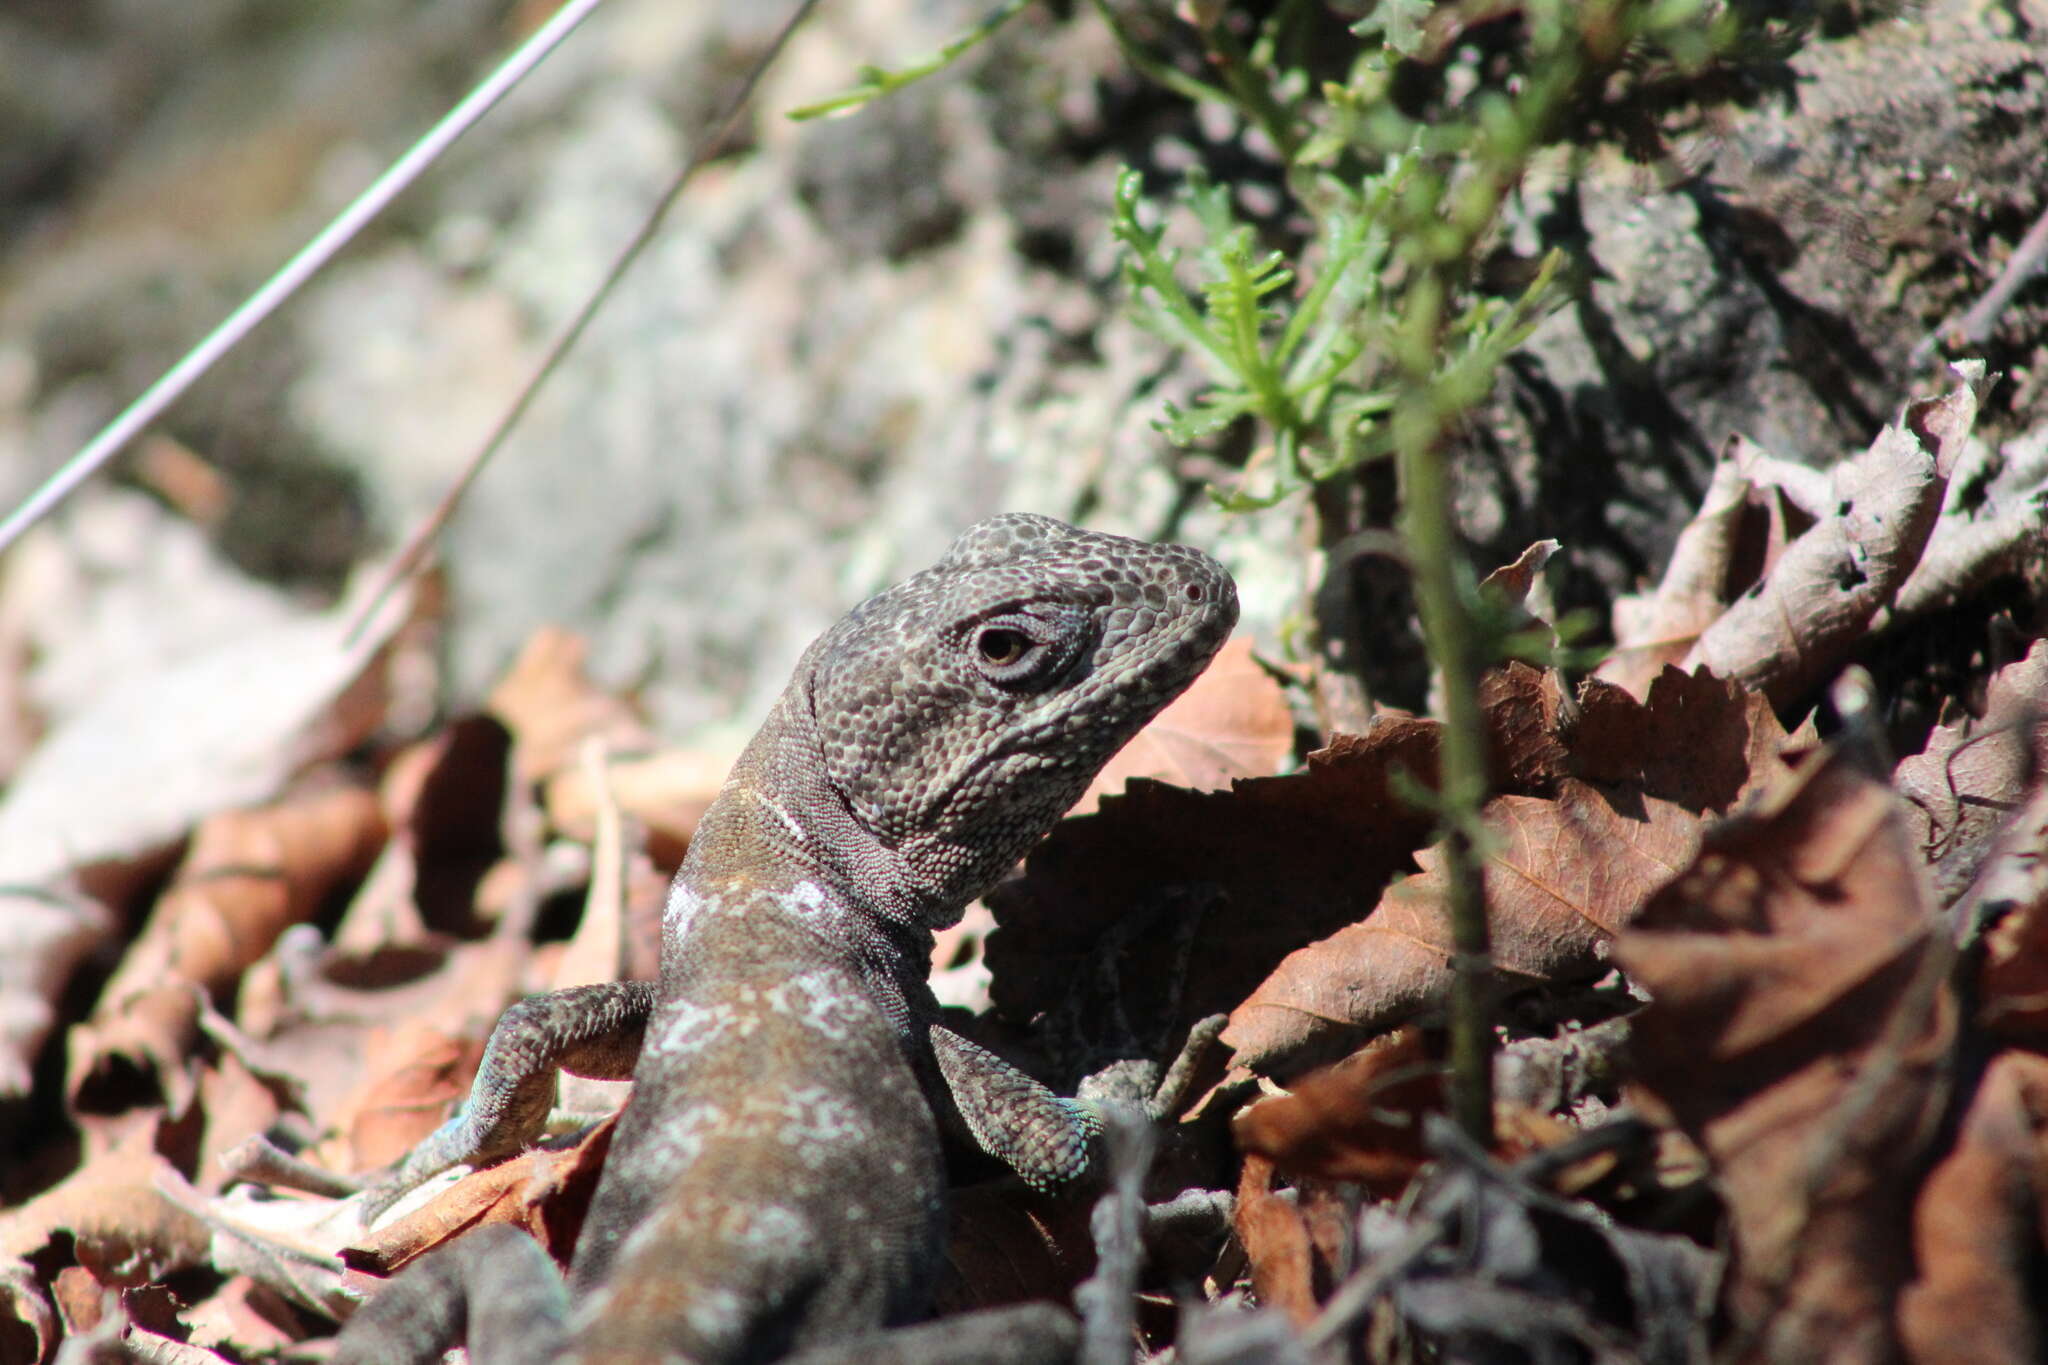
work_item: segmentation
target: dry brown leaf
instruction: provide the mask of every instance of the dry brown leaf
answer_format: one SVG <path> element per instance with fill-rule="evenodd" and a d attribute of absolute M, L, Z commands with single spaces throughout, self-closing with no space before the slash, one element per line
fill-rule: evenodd
<path fill-rule="evenodd" d="M 379 1032 L 368 1041 L 367 1083 L 362 1092 L 344 1103 L 335 1121 L 347 1134 L 351 1170 L 375 1169 L 399 1158 L 436 1129 L 466 1096 L 484 1050 L 480 1039 L 447 1035 L 408 1018 L 388 1032 Z"/>
<path fill-rule="evenodd" d="M 309 920 L 334 889 L 363 875 L 387 832 L 373 792 L 346 786 L 309 793 L 270 807 L 212 815 L 201 824 L 174 879 L 102 994 L 103 1005 L 117 1006 L 132 993 L 186 980 L 217 996 L 229 990 L 245 968 L 264 955 L 287 926 Z"/>
<path fill-rule="evenodd" d="M 488 710 L 507 727 L 514 739 L 514 774 L 520 783 L 533 783 L 575 766 L 578 749 L 588 737 L 602 737 L 612 752 L 630 754 L 651 748 L 652 736 L 635 708 L 595 686 L 585 671 L 589 643 L 583 637 L 561 627 L 549 626 L 536 630 L 489 697 Z"/>
<path fill-rule="evenodd" d="M 1683 667 L 1705 665 L 1719 676 L 1734 678 L 1786 708 L 1828 678 L 1913 571 L 1940 511 L 1948 477 L 1974 424 L 1982 367 L 1964 368 L 1964 381 L 1942 398 L 1910 403 L 1898 425 L 1885 427 L 1868 451 L 1833 468 L 1829 513 L 1796 538 L 1762 581 L 1707 627 L 1686 657 Z"/>
<path fill-rule="evenodd" d="M 263 1354 L 276 1355 L 316 1334 L 300 1313 L 276 1292 L 243 1274 L 228 1279 L 221 1288 L 180 1314 L 196 1346 L 228 1349 L 237 1360 Z"/>
<path fill-rule="evenodd" d="M 404 749 L 386 770 L 378 795 L 392 837 L 357 892 L 331 940 L 338 950 L 367 955 L 387 946 L 424 942 L 432 928 L 454 930 L 469 927 L 479 884 L 502 852 L 501 830 L 511 738 L 501 723 L 487 715 L 469 715 L 455 720 L 431 738 Z"/>
<path fill-rule="evenodd" d="M 1837 748 L 1816 756 L 1757 812 L 1713 829 L 1694 864 L 1653 900 L 1615 948 L 1620 963 L 1654 998 L 1634 1022 L 1637 1098 L 1650 1112 L 1669 1115 L 1709 1153 L 1730 1212 L 1737 1260 L 1726 1292 L 1744 1360 L 1867 1361 L 1894 1355 L 1891 1302 L 1912 1269 L 1903 1237 L 1913 1167 L 1942 1104 L 1941 1074 L 1955 1023 L 1926 876 L 1899 801 L 1863 760 Z"/>
<path fill-rule="evenodd" d="M 1064 1300 L 1095 1268 L 1094 1248 L 1089 1226 L 1089 1200 L 1041 1196 L 1013 1184 L 984 1183 L 956 1191 L 948 1201 L 948 1228 L 944 1267 L 933 1293 L 935 1312 L 942 1315 L 1043 1299 Z"/>
<path fill-rule="evenodd" d="M 349 1270 L 387 1276 L 401 1270 L 410 1261 L 473 1228 L 506 1221 L 523 1228 L 561 1264 L 567 1264 L 611 1142 L 615 1120 L 608 1117 L 566 1149 L 538 1148 L 465 1176 L 419 1208 L 391 1222 L 340 1253 Z"/>
<path fill-rule="evenodd" d="M 1434 782 L 1436 722 L 1389 717 L 1361 737 L 1340 736 L 1293 776 L 1240 782 L 1229 792 L 1198 794 L 1141 783 L 1094 816 L 1065 822 L 1027 860 L 1026 874 L 991 894 L 1000 927 L 987 943 L 994 1001 L 1006 1018 L 1023 1021 L 1060 1008 L 1103 976 L 1088 969 L 1094 944 L 1125 915 L 1154 916 L 1136 929 L 1157 943 L 1144 968 L 1120 969 L 1121 999 L 1134 1018 L 1154 1018 L 1175 986 L 1155 964 L 1184 935 L 1189 959 L 1167 1034 L 1219 1010 L 1234 1012 L 1228 1041 L 1256 1069 L 1293 1071 L 1341 1055 L 1364 1036 L 1437 1005 L 1448 978 L 1448 942 L 1427 876 L 1382 899 L 1389 880 L 1417 868 L 1435 820 L 1397 794 L 1397 781 Z M 1645 706 L 1610 684 L 1591 683 L 1567 705 L 1554 675 L 1516 664 L 1487 677 L 1481 688 L 1500 790 L 1491 812 L 1506 838 L 1492 883 L 1503 965 L 1539 976 L 1597 972 L 1604 940 L 1688 854 L 1699 814 L 1724 810 L 1776 767 L 1784 732 L 1763 700 L 1712 678 L 1666 673 Z"/>
<path fill-rule="evenodd" d="M 1282 688 L 1254 658 L 1251 638 L 1240 635 L 1227 642 L 1189 690 L 1160 713 L 1106 765 L 1071 812 L 1078 815 L 1098 810 L 1102 796 L 1120 793 L 1133 777 L 1149 778 L 1200 791 L 1226 789 L 1234 779 L 1272 776 L 1293 750 L 1293 721 Z"/>
<path fill-rule="evenodd" d="M 1968 596 L 1997 576 L 2039 561 L 2048 532 L 2048 444 L 2037 433 L 2008 441 L 1995 453 L 1987 443 L 1973 440 L 1950 483 L 1948 497 L 1918 565 L 1898 593 L 1890 611 L 1893 617 L 1907 617 L 1942 609 Z"/>
<path fill-rule="evenodd" d="M 1619 595 L 1612 606 L 1614 649 L 1595 674 L 1641 697 L 1664 667 L 1677 665 L 1745 584 L 1737 565 L 1761 562 L 1760 553 L 1744 554 L 1745 544 L 1754 541 L 1763 508 L 1751 499 L 1753 488 L 1736 460 L 1725 454 L 1715 468 L 1701 506 L 1677 538 L 1664 574 L 1653 592 Z"/>
<path fill-rule="evenodd" d="M 1431 1054 L 1419 1029 L 1404 1028 L 1374 1040 L 1344 1060 L 1297 1079 L 1286 1094 L 1264 1098 L 1236 1114 L 1231 1131 L 1240 1150 L 1266 1159 L 1281 1172 L 1330 1180 L 1361 1182 L 1374 1197 L 1395 1198 L 1430 1157 L 1423 1144 L 1422 1114 L 1444 1109 L 1444 1068 L 1441 1059 Z"/>
<path fill-rule="evenodd" d="M 1979 1023 L 1989 1034 L 2037 1046 L 2048 1037 L 2048 857 L 2048 783 L 2038 784 L 2007 827 L 1964 901 L 1956 908 L 1967 932 L 1992 915 L 2000 916 L 1983 937 L 1976 988 Z"/>
<path fill-rule="evenodd" d="M 31 1266 L 26 1261 L 0 1259 L 0 1358 L 39 1365 L 54 1351 L 59 1334 L 59 1324 L 54 1304 Z"/>
<path fill-rule="evenodd" d="M 1276 1167 L 1268 1157 L 1253 1152 L 1243 1160 L 1232 1227 L 1247 1257 L 1253 1290 L 1260 1304 L 1281 1311 L 1299 1330 L 1314 1321 L 1332 1277 L 1330 1264 L 1321 1255 L 1311 1222 L 1311 1211 L 1302 1207 L 1299 1190 L 1295 1200 L 1286 1199 L 1275 1188 Z"/>
<path fill-rule="evenodd" d="M 21 769 L 0 805 L 0 882 L 40 885 L 68 870 L 128 859 L 180 841 L 199 819 L 218 810 L 256 807 L 272 799 L 292 776 L 359 745 L 382 722 L 384 648 L 406 618 L 410 601 L 401 593 L 353 641 L 347 637 L 354 604 L 257 632 L 143 677 L 121 679 L 45 738 Z"/>
<path fill-rule="evenodd" d="M 604 767 L 606 789 L 622 813 L 647 826 L 649 852 L 659 864 L 672 868 L 678 865 L 699 819 L 717 795 L 738 754 L 734 751 L 673 749 L 641 757 L 609 757 Z M 599 796 L 588 772 L 579 764 L 557 770 L 544 784 L 542 801 L 551 827 L 570 838 L 585 842 L 595 837 Z"/>
<path fill-rule="evenodd" d="M 176 876 L 103 992 L 93 1018 L 69 1036 L 69 1092 L 76 1098 L 109 1081 L 118 1059 L 135 1063 L 149 1074 L 174 1115 L 184 1115 L 190 1102 L 199 1006 L 204 996 L 227 994 L 243 970 L 263 956 L 287 927 L 310 919 L 333 889 L 362 874 L 385 835 L 373 794 L 356 788 L 335 788 L 257 810 L 219 813 L 202 823 Z M 120 1102 L 103 1095 L 86 1106 L 103 1113 Z"/>
<path fill-rule="evenodd" d="M 105 942 L 115 930 L 115 917 L 102 903 L 75 889 L 36 890 L 26 888 L 0 891 L 0 1098 L 25 1094 L 29 1090 L 34 1059 L 58 1016 L 58 1003 L 74 969 Z"/>
<path fill-rule="evenodd" d="M 1669 666 L 1649 683 L 1645 701 L 1640 704 L 1620 688 L 1595 678 L 1581 685 L 1569 742 L 1574 773 L 1590 781 L 1636 787 L 1692 812 L 1722 814 L 1733 810 L 1785 775 L 1784 754 L 1799 746 L 1799 736 L 1787 736 L 1767 698 L 1702 670 L 1687 674 Z"/>
<path fill-rule="evenodd" d="M 1983 719 L 1964 717 L 1934 729 L 1921 753 L 1901 760 L 1893 773 L 1894 786 L 1907 801 L 1921 853 L 1932 864 L 1943 901 L 1951 900 L 1970 883 L 2011 811 L 2023 801 L 2036 773 L 2036 753 L 2048 753 L 2048 641 L 2036 640 L 2026 658 L 2001 668 L 1989 681 Z"/>
<path fill-rule="evenodd" d="M 174 1167 L 155 1149 L 161 1119 L 131 1124 L 119 1145 L 85 1162 L 63 1181 L 17 1208 L 0 1213 L 0 1264 L 39 1252 L 59 1231 L 72 1233 L 76 1257 L 104 1281 L 123 1285 L 140 1284 L 174 1270 L 205 1263 L 210 1233 L 203 1223 L 165 1195 L 163 1185 L 182 1183 Z"/>
<path fill-rule="evenodd" d="M 49 898 L 34 913 L 43 931 L 27 945 L 36 956 L 0 972 L 0 999 L 23 987 L 47 1003 L 61 995 L 81 937 L 96 937 L 101 907 L 124 913 L 132 896 L 160 876 L 164 863 L 198 820 L 219 810 L 260 806 L 307 768 L 354 748 L 383 722 L 387 649 L 410 612 L 410 597 L 401 593 L 353 642 L 344 637 L 352 607 L 263 629 L 143 676 L 121 678 L 52 731 L 23 762 L 0 803 L 0 883 Z M 0 1098 L 20 1092 L 22 1060 L 41 1046 L 47 1007 L 10 1007 L 0 1028 Z M 72 906 L 77 923 L 46 923 L 56 906 Z"/>
<path fill-rule="evenodd" d="M 1919 1365 L 2020 1365 L 2041 1360 L 2048 1342 L 2034 1285 L 2034 1268 L 2048 1244 L 2048 1142 L 2048 1056 L 2009 1051 L 1995 1059 L 1984 1074 L 1952 1148 L 1922 1183 L 1913 1211 L 1912 1243 L 1918 1275 L 1900 1296 L 1897 1312 L 1899 1333 L 1908 1359 Z"/>
<path fill-rule="evenodd" d="M 1494 963 L 1500 970 L 1540 981 L 1598 976 L 1611 938 L 1694 853 L 1700 818 L 1676 805 L 1638 792 L 1614 793 L 1567 778 L 1555 798 L 1507 796 L 1488 802 L 1483 817 L 1494 843 L 1486 861 L 1486 887 Z M 1436 1007 L 1449 991 L 1454 950 L 1444 900 L 1446 890 L 1440 851 L 1433 847 L 1415 855 L 1422 871 L 1391 886 L 1369 914 L 1331 936 L 1293 952 L 1234 1010 L 1223 1038 L 1244 1065 L 1262 1071 L 1330 1054 L 1355 1040 Z"/>
<path fill-rule="evenodd" d="M 1399 770 L 1427 786 L 1435 777 L 1437 734 L 1435 723 L 1411 718 L 1378 721 L 1364 736 L 1338 736 L 1296 775 L 1239 781 L 1229 792 L 1199 793 L 1142 780 L 1104 802 L 1099 814 L 1066 821 L 1028 857 L 1024 875 L 997 888 L 987 899 L 999 926 L 985 944 L 997 1010 L 1021 1022 L 1058 1007 L 1097 974 L 1086 971 L 1098 941 L 1128 915 L 1176 916 L 1206 906 L 1199 924 L 1159 922 L 1156 936 L 1168 941 L 1188 930 L 1191 950 L 1183 982 L 1166 982 L 1152 955 L 1122 978 L 1123 1005 L 1136 1019 L 1166 1012 L 1162 998 L 1180 991 L 1165 1031 L 1181 1037 L 1194 1021 L 1238 1003 L 1284 953 L 1363 916 L 1388 879 L 1412 866 L 1412 853 L 1428 837 L 1434 820 L 1395 794 L 1393 774 Z"/>

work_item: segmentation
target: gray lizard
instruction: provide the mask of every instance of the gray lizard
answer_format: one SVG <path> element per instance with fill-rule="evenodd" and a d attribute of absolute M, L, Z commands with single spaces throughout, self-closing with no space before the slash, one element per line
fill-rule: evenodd
<path fill-rule="evenodd" d="M 525 1000 L 500 1019 L 464 1110 L 411 1154 L 368 1201 L 374 1211 L 445 1166 L 509 1156 L 538 1135 L 559 1070 L 634 1080 L 564 1287 L 534 1242 L 507 1228 L 485 1229 L 423 1259 L 370 1299 L 341 1336 L 337 1361 L 429 1360 L 464 1334 L 481 1365 L 556 1360 L 764 1361 L 817 1351 L 917 1358 L 1000 1351 L 1002 1330 L 970 1348 L 927 1327 L 908 1354 L 872 1333 L 919 1319 L 943 1248 L 942 1126 L 961 1134 L 1041 1188 L 1059 1187 L 1087 1170 L 1099 1120 L 943 1026 L 926 980 L 934 929 L 950 925 L 1070 808 L 1109 757 L 1204 669 L 1237 620 L 1236 588 L 1221 566 L 1197 550 L 1087 532 L 1044 517 L 1006 514 L 970 527 L 936 566 L 863 603 L 814 643 L 699 826 L 666 904 L 660 980 L 580 988 Z"/>

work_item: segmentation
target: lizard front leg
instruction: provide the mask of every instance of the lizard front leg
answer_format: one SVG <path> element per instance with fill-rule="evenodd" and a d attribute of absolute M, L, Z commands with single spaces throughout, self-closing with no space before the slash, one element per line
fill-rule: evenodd
<path fill-rule="evenodd" d="M 638 1058 L 646 1026 L 657 999 L 654 982 L 618 982 L 583 986 L 528 997 L 507 1009 L 494 1027 L 468 1098 L 456 1115 L 411 1150 L 390 1173 L 372 1186 L 364 1202 L 364 1221 L 372 1221 L 405 1194 L 444 1169 L 459 1163 L 481 1164 L 516 1153 L 541 1135 L 555 1094 L 557 1070 L 595 1079 L 630 1079 Z"/>
<path fill-rule="evenodd" d="M 959 1118 L 981 1150 L 1005 1163 L 1036 1190 L 1051 1190 L 1066 1185 L 1089 1170 L 1092 1148 L 1102 1129 L 1099 1108 L 1088 1101 L 1064 1099 L 1008 1063 L 942 1025 L 927 1028 L 933 1054 Z"/>
<path fill-rule="evenodd" d="M 1006 1164 L 1035 1189 L 1048 1190 L 1064 1186 L 1089 1170 L 1102 1125 L 1102 1104 L 1117 1101 L 1115 1095 L 1066 1099 L 950 1029 L 936 1023 L 927 1029 L 933 1053 L 958 1117 L 982 1150 Z M 1148 1120 L 1157 1121 L 1178 1110 L 1202 1058 L 1228 1023 L 1227 1015 L 1205 1017 L 1193 1027 L 1181 1051 L 1152 1092 L 1133 1099 Z"/>

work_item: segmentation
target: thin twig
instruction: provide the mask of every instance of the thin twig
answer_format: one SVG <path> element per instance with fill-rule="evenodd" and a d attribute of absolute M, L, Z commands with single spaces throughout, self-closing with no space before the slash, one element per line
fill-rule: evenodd
<path fill-rule="evenodd" d="M 1944 339 L 1960 350 L 1981 346 L 1988 340 L 1999 317 L 2022 286 L 2048 262 L 2048 208 L 2044 210 L 2015 248 L 1999 277 L 1980 299 L 1952 327 L 1931 332 L 1916 345 L 1912 354 L 1915 361 L 1925 360 Z"/>
<path fill-rule="evenodd" d="M 0 551 L 8 546 L 110 460 L 306 282 L 533 69 L 593 11 L 600 0 L 569 0 L 532 35 L 239 307 L 110 422 L 0 524 Z"/>
<path fill-rule="evenodd" d="M 673 205 L 701 167 L 723 151 L 758 84 L 799 25 L 816 7 L 820 0 L 801 0 L 727 101 L 708 137 L 701 139 L 570 321 L 558 334 L 496 424 L 470 457 L 447 492 L 412 534 L 386 570 L 363 613 L 364 618 L 400 582 L 417 571 L 434 539 L 447 524 L 466 492 L 519 423 L 544 383 L 558 368 L 620 281 L 656 235 Z"/>

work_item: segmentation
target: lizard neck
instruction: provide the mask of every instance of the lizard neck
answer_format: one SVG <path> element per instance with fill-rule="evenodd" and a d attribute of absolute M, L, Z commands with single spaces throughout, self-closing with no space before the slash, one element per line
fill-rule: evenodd
<path fill-rule="evenodd" d="M 792 904 L 822 902 L 833 912 L 870 922 L 874 931 L 916 956 L 920 977 L 934 929 L 956 922 L 965 907 L 921 885 L 910 864 L 860 825 L 827 780 L 807 690 L 800 678 L 785 692 L 733 768 L 716 800 L 700 820 L 677 880 L 696 894 L 781 894 Z"/>

